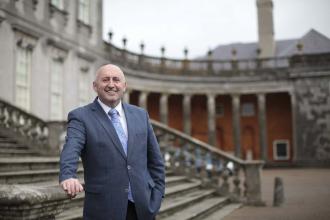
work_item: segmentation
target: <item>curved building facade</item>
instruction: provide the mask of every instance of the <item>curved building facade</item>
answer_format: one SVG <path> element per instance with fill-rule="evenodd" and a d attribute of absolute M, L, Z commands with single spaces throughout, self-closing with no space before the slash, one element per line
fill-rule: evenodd
<path fill-rule="evenodd" d="M 258 43 L 222 45 L 209 52 L 207 56 L 193 60 L 186 58 L 181 60 L 149 56 L 142 53 L 134 53 L 102 40 L 102 0 L 88 1 L 87 7 L 84 1 L 11 1 L 7 0 L 0 3 L 0 46 L 1 50 L 0 89 L 1 98 L 47 120 L 65 120 L 67 112 L 78 106 L 90 102 L 94 97 L 91 84 L 96 69 L 102 64 L 111 62 L 120 66 L 126 74 L 129 88 L 124 98 L 128 102 L 146 108 L 152 118 L 223 150 L 245 159 L 263 159 L 270 165 L 325 165 L 330 163 L 330 40 L 316 31 L 312 30 L 300 39 L 276 42 L 267 30 L 259 32 L 259 38 L 267 37 Z M 258 11 L 272 6 L 271 1 L 257 1 Z M 258 25 L 268 25 L 273 19 L 266 19 L 267 23 Z M 262 53 L 264 47 L 268 46 L 267 53 Z M 272 16 L 268 13 L 264 16 Z"/>

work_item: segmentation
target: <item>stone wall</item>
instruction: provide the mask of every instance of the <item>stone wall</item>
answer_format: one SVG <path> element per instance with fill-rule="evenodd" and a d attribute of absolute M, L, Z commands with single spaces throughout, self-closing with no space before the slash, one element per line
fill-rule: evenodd
<path fill-rule="evenodd" d="M 330 164 L 330 71 L 316 72 L 313 72 L 300 73 L 305 75 L 309 75 L 309 77 L 296 79 L 294 82 L 296 95 L 296 108 L 297 148 L 298 152 L 296 158 L 298 163 L 309 164 Z"/>

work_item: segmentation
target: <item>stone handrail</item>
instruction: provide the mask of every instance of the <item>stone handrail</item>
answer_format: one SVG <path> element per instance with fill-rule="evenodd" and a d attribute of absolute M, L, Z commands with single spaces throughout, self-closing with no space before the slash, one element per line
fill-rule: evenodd
<path fill-rule="evenodd" d="M 36 152 L 40 154 L 51 155 L 58 155 L 59 151 L 59 146 L 61 141 L 59 136 L 62 134 L 66 124 L 66 122 L 62 121 L 57 122 L 57 121 L 46 122 L 39 118 L 5 101 L 0 99 L 0 126 L 1 132 L 5 132 L 7 136 L 10 136 L 17 140 L 19 144 L 25 145 L 29 147 Z"/>
<path fill-rule="evenodd" d="M 214 60 L 211 56 L 201 59 L 175 59 L 163 57 L 159 57 L 151 56 L 140 53 L 140 54 L 116 47 L 113 44 L 105 43 L 107 49 L 109 53 L 109 59 L 110 61 L 129 68 L 133 70 L 141 70 L 150 73 L 181 75 L 212 75 L 230 75 L 234 72 L 269 69 L 278 68 L 287 68 L 290 63 L 289 57 L 264 58 L 252 59 L 239 59 L 234 58 L 230 60 Z"/>
<path fill-rule="evenodd" d="M 41 219 L 48 220 L 55 219 L 55 216 L 64 211 L 65 205 L 71 201 L 68 197 L 59 186 L 44 186 L 22 185 L 0 185 L 0 219 L 10 219 L 17 220 L 21 219 L 28 220 L 37 220 Z"/>
<path fill-rule="evenodd" d="M 3 100 L 0 100 L 0 126 L 9 130 L 14 134 L 20 139 L 24 139 L 25 144 L 29 145 L 35 145 L 40 146 L 45 144 L 47 139 L 48 132 L 47 125 L 44 121 L 37 117 L 9 103 Z"/>
<path fill-rule="evenodd" d="M 261 170 L 264 163 L 263 161 L 245 161 L 231 155 L 181 132 L 171 128 L 152 119 L 151 121 L 163 153 L 166 165 L 168 167 L 175 172 L 179 174 L 183 174 L 192 177 L 198 178 L 202 181 L 202 185 L 206 187 L 213 187 L 217 189 L 218 194 L 228 196 L 235 201 L 240 201 L 252 205 L 262 205 L 263 203 L 261 199 Z"/>

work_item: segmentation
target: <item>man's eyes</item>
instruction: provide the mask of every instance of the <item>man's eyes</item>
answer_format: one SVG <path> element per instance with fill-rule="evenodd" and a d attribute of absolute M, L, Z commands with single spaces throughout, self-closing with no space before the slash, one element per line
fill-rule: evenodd
<path fill-rule="evenodd" d="M 118 78 L 113 78 L 112 77 L 112 81 L 116 82 L 120 82 L 120 79 Z M 111 81 L 110 80 L 111 78 L 103 78 L 102 81 L 105 82 Z"/>

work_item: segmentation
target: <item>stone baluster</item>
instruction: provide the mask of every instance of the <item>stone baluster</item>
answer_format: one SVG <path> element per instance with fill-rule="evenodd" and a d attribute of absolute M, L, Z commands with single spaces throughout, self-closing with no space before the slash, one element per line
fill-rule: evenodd
<path fill-rule="evenodd" d="M 200 158 L 201 156 L 201 163 L 200 174 L 200 178 L 202 182 L 202 187 L 208 187 L 210 182 L 209 178 L 208 177 L 208 172 L 207 168 L 208 162 L 207 160 L 208 154 L 204 149 L 200 149 L 201 153 Z"/>
<path fill-rule="evenodd" d="M 233 189 L 232 198 L 233 201 L 239 202 L 241 197 L 241 189 L 240 185 L 241 181 L 240 176 L 240 165 L 238 164 L 234 164 L 233 181 L 233 185 L 234 185 Z"/>
<path fill-rule="evenodd" d="M 4 126 L 6 116 L 5 118 L 5 105 L 2 103 L 0 103 L 0 125 Z"/>
<path fill-rule="evenodd" d="M 189 143 L 188 142 L 186 147 L 188 156 L 186 163 L 187 161 L 187 166 L 189 171 L 188 174 L 189 177 L 192 178 L 197 176 L 197 174 L 195 164 L 196 159 L 195 156 L 195 146 L 193 144 Z"/>
<path fill-rule="evenodd" d="M 223 169 L 219 178 L 219 188 L 217 190 L 217 194 L 222 195 L 220 196 L 225 196 L 229 194 L 229 184 L 228 179 L 230 175 L 229 171 L 226 166 L 228 161 L 223 161 Z"/>

